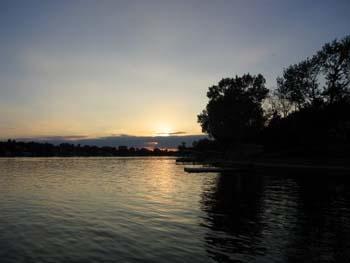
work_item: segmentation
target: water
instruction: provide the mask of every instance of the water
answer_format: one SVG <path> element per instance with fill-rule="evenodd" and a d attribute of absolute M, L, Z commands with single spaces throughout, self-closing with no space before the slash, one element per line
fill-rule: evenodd
<path fill-rule="evenodd" d="M 15 262 L 350 262 L 350 185 L 345 178 L 304 175 L 289 176 L 252 174 L 185 174 L 182 166 L 176 165 L 173 158 L 20 158 L 16 159 L 0 159 L 0 263 Z"/>

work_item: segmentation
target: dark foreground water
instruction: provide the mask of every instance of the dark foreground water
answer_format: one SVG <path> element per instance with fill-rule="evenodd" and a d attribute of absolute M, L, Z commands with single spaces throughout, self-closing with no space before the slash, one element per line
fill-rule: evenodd
<path fill-rule="evenodd" d="M 185 174 L 182 166 L 175 165 L 174 159 L 164 158 L 77 158 L 25 159 L 0 159 L 0 262 L 211 262 L 350 262 L 350 183 L 343 177 L 300 175 L 287 176 L 252 174 Z"/>

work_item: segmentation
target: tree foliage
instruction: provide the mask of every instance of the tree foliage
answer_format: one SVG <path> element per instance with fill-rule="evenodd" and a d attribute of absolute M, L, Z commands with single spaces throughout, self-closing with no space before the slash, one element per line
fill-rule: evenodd
<path fill-rule="evenodd" d="M 300 62 L 300 63 L 291 65 L 284 70 L 282 77 L 277 77 L 277 87 L 276 91 L 280 98 L 287 99 L 299 109 L 318 103 L 323 102 L 331 104 L 344 99 L 349 96 L 350 84 L 350 35 L 338 41 L 334 40 L 333 42 L 325 44 L 315 55 Z"/>
<path fill-rule="evenodd" d="M 224 78 L 216 85 L 209 87 L 207 94 L 209 101 L 205 109 L 202 113 L 198 115 L 198 121 L 201 125 L 203 132 L 223 143 L 228 143 L 252 139 L 263 126 L 265 121 L 261 104 L 268 94 L 268 90 L 265 86 L 266 80 L 261 74 L 254 76 L 246 74 L 241 77 L 229 78 Z"/>
<path fill-rule="evenodd" d="M 268 90 L 265 86 L 265 80 L 262 75 L 252 76 L 248 74 L 239 77 L 222 79 L 218 84 L 209 88 L 207 95 L 209 101 L 206 107 L 198 117 L 198 122 L 202 125 L 202 130 L 216 140 L 203 143 L 205 149 L 212 145 L 221 148 L 234 142 L 257 142 L 263 144 L 267 151 L 271 150 L 281 154 L 300 156 L 304 155 L 322 157 L 339 155 L 349 157 L 350 141 L 350 35 L 342 39 L 325 44 L 316 54 L 298 63 L 285 68 L 281 77 L 277 78 L 277 87 L 268 97 Z"/>
<path fill-rule="evenodd" d="M 78 145 L 66 143 L 62 143 L 58 145 L 48 143 L 28 142 L 18 142 L 14 140 L 9 140 L 7 141 L 0 141 L 0 157 L 51 157 L 62 156 L 66 157 L 73 156 L 162 156 L 175 155 L 175 151 L 162 150 L 156 148 L 152 150 L 145 148 L 138 149 L 133 147 L 129 148 L 126 146 L 113 147 L 107 146 L 102 147 L 83 145 L 78 144 Z"/>
<path fill-rule="evenodd" d="M 318 52 L 316 56 L 318 60 L 323 74 L 326 81 L 326 85 L 324 89 L 323 93 L 327 98 L 330 103 L 344 99 L 344 97 L 349 96 L 350 72 L 350 36 L 348 36 L 339 41 L 337 39 L 330 43 L 325 44 L 322 49 Z"/>
<path fill-rule="evenodd" d="M 330 153 L 332 147 L 338 150 L 342 148 L 348 149 L 350 138 L 350 116 L 349 118 L 350 107 L 350 35 L 340 40 L 336 40 L 326 44 L 313 56 L 304 60 L 298 64 L 294 64 L 285 69 L 282 76 L 277 79 L 277 86 L 275 98 L 281 102 L 289 101 L 295 107 L 287 113 L 280 108 L 274 107 L 276 110 L 270 119 L 270 121 L 263 133 L 264 135 L 262 141 L 267 148 L 275 148 L 281 151 L 285 149 L 298 148 L 298 154 L 313 151 L 312 154 L 317 156 L 321 153 L 325 156 Z M 343 149 L 343 153 L 348 151 Z M 278 106 L 283 103 L 277 103 Z"/>
<path fill-rule="evenodd" d="M 311 103 L 318 99 L 320 94 L 318 81 L 317 77 L 320 70 L 316 58 L 311 59 L 307 59 L 297 64 L 292 65 L 285 69 L 283 73 L 283 77 L 277 78 L 277 92 L 281 98 L 287 99 L 293 103 L 299 108 Z"/>

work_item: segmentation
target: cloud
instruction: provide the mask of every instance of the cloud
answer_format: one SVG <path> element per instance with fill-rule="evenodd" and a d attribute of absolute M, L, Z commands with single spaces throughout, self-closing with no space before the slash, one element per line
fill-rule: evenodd
<path fill-rule="evenodd" d="M 158 145 L 158 142 L 154 141 L 150 142 L 146 142 L 145 144 L 150 146 L 154 146 Z"/>
<path fill-rule="evenodd" d="M 89 138 L 88 136 L 84 135 L 71 135 L 67 136 L 50 136 L 32 137 L 22 138 L 18 138 L 18 140 L 27 141 L 72 141 L 84 139 Z"/>
<path fill-rule="evenodd" d="M 182 135 L 187 133 L 183 131 L 177 131 L 175 132 L 161 133 L 155 133 L 158 135 Z"/>

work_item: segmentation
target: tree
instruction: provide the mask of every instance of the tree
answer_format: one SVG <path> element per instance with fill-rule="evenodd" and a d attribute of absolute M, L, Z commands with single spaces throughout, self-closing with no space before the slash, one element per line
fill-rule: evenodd
<path fill-rule="evenodd" d="M 202 127 L 202 131 L 222 143 L 230 143 L 253 139 L 264 125 L 265 120 L 262 107 L 262 102 L 268 94 L 268 90 L 265 86 L 266 80 L 261 74 L 254 76 L 246 74 L 241 77 L 229 78 L 224 78 L 216 85 L 209 87 L 207 94 L 209 101 L 206 107 L 198 117 L 198 121 Z"/>
<path fill-rule="evenodd" d="M 283 73 L 283 77 L 277 77 L 277 88 L 276 92 L 277 96 L 283 100 L 287 99 L 292 103 L 296 105 L 298 109 L 299 109 L 307 105 L 313 104 L 317 100 L 319 99 L 320 93 L 318 80 L 318 76 L 320 69 L 317 57 L 310 58 L 312 59 L 307 58 L 307 59 L 297 64 L 292 65 L 285 69 Z"/>
<path fill-rule="evenodd" d="M 179 144 L 178 147 L 178 151 L 182 152 L 182 151 L 186 150 L 186 142 L 181 142 L 180 146 Z"/>
<path fill-rule="evenodd" d="M 265 116 L 269 121 L 273 116 L 277 115 L 284 118 L 285 117 L 289 114 L 295 110 L 294 104 L 283 95 L 285 94 L 280 93 L 275 90 L 275 91 L 270 94 L 266 99 L 263 104 L 263 107 L 265 112 Z"/>
<path fill-rule="evenodd" d="M 329 103 L 333 103 L 340 100 L 349 95 L 350 77 L 350 36 L 346 36 L 346 37 L 339 41 L 335 39 L 333 42 L 325 44 L 316 56 L 318 60 L 323 74 L 326 81 L 326 85 L 322 94 L 326 96 Z"/>
<path fill-rule="evenodd" d="M 350 35 L 339 41 L 337 39 L 330 43 L 325 44 L 314 56 L 303 61 L 297 64 L 291 65 L 283 71 L 283 76 L 277 79 L 277 87 L 276 92 L 282 100 L 286 99 L 296 106 L 299 110 L 304 107 L 325 102 L 331 104 L 342 100 L 350 95 Z M 320 82 L 326 84 L 320 88 Z"/>

